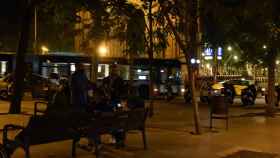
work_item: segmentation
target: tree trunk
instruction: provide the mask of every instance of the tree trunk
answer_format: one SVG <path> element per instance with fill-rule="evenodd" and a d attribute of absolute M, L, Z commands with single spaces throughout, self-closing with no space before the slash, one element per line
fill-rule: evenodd
<path fill-rule="evenodd" d="M 213 49 L 213 54 L 214 52 L 213 57 L 213 65 L 212 70 L 213 68 L 212 72 L 213 70 L 213 82 L 216 83 L 217 81 L 218 67 L 217 53 L 215 48 L 211 48 Z"/>
<path fill-rule="evenodd" d="M 14 86 L 13 84 L 14 89 L 13 91 L 12 98 L 10 106 L 9 113 L 13 113 L 13 114 L 22 112 L 21 111 L 21 102 L 24 92 L 24 81 L 26 64 L 25 63 L 25 55 L 28 49 L 29 41 L 30 30 L 33 7 L 28 2 L 30 1 L 26 1 L 26 6 L 24 10 L 23 16 L 21 20 L 21 25 L 20 38 L 16 56 L 16 64 L 14 80 Z"/>
<path fill-rule="evenodd" d="M 188 76 L 190 83 L 191 93 L 192 103 L 194 119 L 195 130 L 195 134 L 201 134 L 200 121 L 199 111 L 198 104 L 196 97 L 196 95 L 195 78 L 194 68 L 192 66 L 188 66 Z"/>
<path fill-rule="evenodd" d="M 149 110 L 149 115 L 151 118 L 154 114 L 154 106 L 153 95 L 154 93 L 153 88 L 154 90 L 153 83 L 153 68 L 152 64 L 153 56 L 153 23 L 152 10 L 153 0 L 149 0 L 149 13 L 148 17 L 149 23 L 149 45 L 148 49 L 149 63 L 150 76 L 149 83 L 149 96 L 150 102 Z"/>
<path fill-rule="evenodd" d="M 274 49 L 273 48 L 270 52 L 269 56 L 269 60 L 270 60 L 268 64 L 268 104 L 266 110 L 267 114 L 269 115 L 273 115 L 275 104 L 275 74 L 276 62 L 275 64 L 276 56 L 276 50 Z"/>
<path fill-rule="evenodd" d="M 198 17 L 197 13 L 198 9 L 198 0 L 192 0 L 192 5 L 190 17 L 191 18 L 190 31 L 190 44 L 191 42 L 190 48 L 190 52 L 193 53 L 193 57 L 196 57 L 197 59 L 198 49 L 198 45 L 199 47 L 198 40 Z M 194 67 L 191 65 L 190 60 L 190 58 L 187 62 L 189 66 L 189 79 L 191 83 L 192 100 L 192 104 L 193 108 L 195 129 L 195 134 L 201 134 L 200 121 L 198 109 L 198 106 L 195 94 L 196 94 L 195 83 L 195 75 Z"/>
<path fill-rule="evenodd" d="M 134 72 L 133 68 L 134 64 L 134 55 L 131 53 L 129 53 L 129 81 L 128 94 L 132 94 L 134 95 L 133 87 L 134 77 Z"/>
<path fill-rule="evenodd" d="M 198 44 L 198 18 L 197 14 L 198 4 L 198 0 L 192 0 L 191 6 L 190 19 L 190 24 L 189 33 L 187 31 L 185 36 L 188 37 L 188 34 L 190 37 L 190 52 L 184 52 L 186 53 L 190 53 L 191 55 L 191 57 L 197 58 L 199 42 Z M 195 94 L 196 94 L 195 81 L 194 68 L 192 64 L 190 62 L 191 59 L 187 57 L 187 55 L 185 55 L 186 57 L 186 61 L 188 64 L 188 71 L 189 79 L 191 86 L 192 98 L 192 102 L 194 117 L 195 130 L 195 134 L 201 134 L 200 121 L 199 114 L 198 105 Z M 186 22 L 188 19 L 187 20 L 188 15 L 188 12 L 186 12 Z"/>
<path fill-rule="evenodd" d="M 166 21 L 167 19 L 168 24 L 172 31 L 175 37 L 175 38 L 183 52 L 186 60 L 186 62 L 188 65 L 188 69 L 189 81 L 191 86 L 192 98 L 192 104 L 194 111 L 195 134 L 201 134 L 200 121 L 199 115 L 198 104 L 195 96 L 196 92 L 195 85 L 195 77 L 193 69 L 191 64 L 190 61 L 192 56 L 193 58 L 195 54 L 196 56 L 198 52 L 198 46 L 200 46 L 199 42 L 198 41 L 198 25 L 197 21 L 198 17 L 197 14 L 198 0 L 192 0 L 191 9 L 191 16 L 189 16 L 189 12 L 186 12 L 185 17 L 185 21 L 189 21 L 190 21 L 190 27 L 188 31 L 185 31 L 184 35 L 186 39 L 190 36 L 190 42 L 188 46 L 188 48 L 186 44 L 179 33 L 173 25 L 172 21 L 168 15 L 168 14 L 165 15 Z M 188 17 L 192 18 L 189 20 Z"/>
<path fill-rule="evenodd" d="M 96 48 L 98 47 L 94 47 L 91 61 L 92 61 L 91 70 L 92 70 L 91 73 L 91 81 L 95 83 L 97 83 L 98 75 L 98 54 L 97 54 L 98 52 Z"/>

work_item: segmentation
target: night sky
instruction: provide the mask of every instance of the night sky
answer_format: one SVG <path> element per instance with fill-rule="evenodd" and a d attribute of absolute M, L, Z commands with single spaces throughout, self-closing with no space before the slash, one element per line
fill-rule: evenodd
<path fill-rule="evenodd" d="M 2 2 L 1 1 L 0 10 L 0 25 L 1 29 L 0 30 L 0 52 L 1 50 L 10 51 L 14 51 L 16 48 L 19 32 L 20 20 L 22 9 L 22 1 L 20 0 L 6 0 Z"/>
<path fill-rule="evenodd" d="M 0 9 L 0 13 L 1 23 L 4 24 L 10 24 L 10 25 L 14 24 L 18 24 L 21 10 L 21 3 L 19 3 L 19 0 L 8 0 L 1 2 Z"/>

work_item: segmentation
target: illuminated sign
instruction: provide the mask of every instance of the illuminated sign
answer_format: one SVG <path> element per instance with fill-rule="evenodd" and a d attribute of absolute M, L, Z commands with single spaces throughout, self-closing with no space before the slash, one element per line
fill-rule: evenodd
<path fill-rule="evenodd" d="M 222 49 L 223 48 L 219 47 L 218 48 L 217 56 L 222 56 L 223 52 L 222 53 Z"/>

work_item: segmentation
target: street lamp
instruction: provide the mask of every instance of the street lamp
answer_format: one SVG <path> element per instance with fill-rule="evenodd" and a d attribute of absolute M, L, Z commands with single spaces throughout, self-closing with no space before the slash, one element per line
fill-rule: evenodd
<path fill-rule="evenodd" d="M 196 62 L 196 61 L 193 57 L 191 60 L 191 64 L 195 64 Z"/>
<path fill-rule="evenodd" d="M 44 54 L 48 52 L 49 52 L 49 50 L 46 46 L 42 46 L 41 48 L 42 52 L 42 54 Z"/>
<path fill-rule="evenodd" d="M 227 49 L 228 51 L 232 51 L 232 47 L 230 46 L 228 46 Z"/>
<path fill-rule="evenodd" d="M 101 56 L 105 56 L 108 52 L 108 48 L 104 45 L 101 45 L 98 49 L 98 51 Z"/>
<path fill-rule="evenodd" d="M 236 60 L 238 60 L 238 56 L 236 54 L 234 57 L 234 60 L 238 61 Z"/>
<path fill-rule="evenodd" d="M 266 49 L 268 47 L 265 45 L 263 45 L 263 49 Z"/>

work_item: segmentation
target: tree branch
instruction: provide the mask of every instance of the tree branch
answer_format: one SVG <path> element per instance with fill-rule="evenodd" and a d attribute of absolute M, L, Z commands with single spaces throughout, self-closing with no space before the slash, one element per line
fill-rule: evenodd
<path fill-rule="evenodd" d="M 176 29 L 173 25 L 171 20 L 169 16 L 165 14 L 166 15 L 164 15 L 168 23 L 168 25 L 171 29 L 174 35 L 176 40 L 178 43 L 180 47 L 183 51 L 183 52 L 188 59 L 190 59 L 190 55 L 188 54 L 188 50 L 186 44 L 184 44 L 182 39 L 181 38 L 179 34 L 176 30 Z"/>

